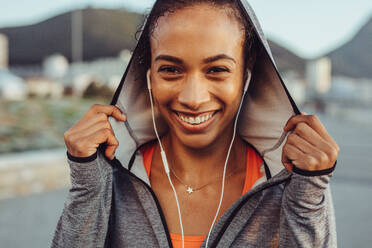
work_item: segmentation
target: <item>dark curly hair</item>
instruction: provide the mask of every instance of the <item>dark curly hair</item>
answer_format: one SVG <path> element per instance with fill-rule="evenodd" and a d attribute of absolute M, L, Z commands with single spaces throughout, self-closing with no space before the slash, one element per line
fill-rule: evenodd
<path fill-rule="evenodd" d="M 250 63 L 257 53 L 259 46 L 258 39 L 253 26 L 245 17 L 239 0 L 158 0 L 153 7 L 152 11 L 147 15 L 146 20 L 136 34 L 142 34 L 143 39 L 140 39 L 135 50 L 133 60 L 135 70 L 136 78 L 144 82 L 146 81 L 146 72 L 151 66 L 151 52 L 150 39 L 157 25 L 157 20 L 161 17 L 169 13 L 173 13 L 183 8 L 195 5 L 196 4 L 207 3 L 217 7 L 223 7 L 224 9 L 231 18 L 235 18 L 240 24 L 245 33 L 244 50 L 243 48 L 244 56 L 244 69 Z"/>

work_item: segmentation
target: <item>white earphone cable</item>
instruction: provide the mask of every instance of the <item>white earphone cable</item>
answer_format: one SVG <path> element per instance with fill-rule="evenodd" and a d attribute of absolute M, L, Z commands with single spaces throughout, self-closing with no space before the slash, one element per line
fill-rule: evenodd
<path fill-rule="evenodd" d="M 242 105 L 245 94 L 248 88 L 248 83 L 246 83 L 244 89 L 242 99 L 241 99 L 237 114 L 236 115 L 234 123 L 233 135 L 228 151 L 224 166 L 223 176 L 222 181 L 221 194 L 219 203 L 216 214 L 211 225 L 206 242 L 206 246 L 205 247 L 207 248 L 208 246 L 210 235 L 212 231 L 219 212 L 221 207 L 224 193 L 225 182 L 225 178 L 228 160 L 232 147 L 233 143 L 235 139 L 237 122 Z"/>
<path fill-rule="evenodd" d="M 182 237 L 182 248 L 184 248 L 184 233 L 182 219 L 181 211 L 180 207 L 176 190 L 174 186 L 170 177 L 170 172 L 169 167 L 165 153 L 159 136 L 157 130 L 155 120 L 154 110 L 152 97 L 151 86 L 150 75 L 150 71 L 148 71 L 147 74 L 147 82 L 148 90 L 150 95 L 150 99 L 152 115 L 152 119 L 154 130 L 160 146 L 161 152 L 162 161 L 169 181 L 175 197 L 178 211 L 180 225 Z"/>

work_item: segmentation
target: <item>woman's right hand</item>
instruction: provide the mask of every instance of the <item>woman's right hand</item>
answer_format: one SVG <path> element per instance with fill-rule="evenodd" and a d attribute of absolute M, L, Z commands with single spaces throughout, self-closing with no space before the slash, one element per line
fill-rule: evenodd
<path fill-rule="evenodd" d="M 106 142 L 107 146 L 105 154 L 111 161 L 114 157 L 116 148 L 118 147 L 119 143 L 114 134 L 112 127 L 108 120 L 108 116 L 112 116 L 119 121 L 126 121 L 126 116 L 121 113 L 120 109 L 112 105 L 104 105 L 94 104 L 80 120 L 68 130 L 64 134 L 65 143 L 69 154 L 75 157 L 88 157 L 94 154 L 100 144 Z"/>

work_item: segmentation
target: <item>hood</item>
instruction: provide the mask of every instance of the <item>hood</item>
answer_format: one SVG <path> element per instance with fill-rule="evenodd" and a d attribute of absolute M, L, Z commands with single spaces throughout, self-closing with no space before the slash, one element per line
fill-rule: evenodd
<path fill-rule="evenodd" d="M 284 167 L 281 161 L 282 149 L 287 133 L 283 131 L 283 128 L 289 118 L 295 114 L 301 114 L 292 98 L 279 74 L 269 46 L 253 10 L 246 0 L 240 0 L 241 8 L 244 9 L 245 17 L 254 25 L 256 33 L 263 48 L 257 56 L 256 63 L 253 71 L 248 90 L 244 97 L 238 123 L 238 134 L 247 142 L 254 146 L 265 162 L 272 176 L 278 174 Z M 127 117 L 127 122 L 120 122 L 110 116 L 109 119 L 115 135 L 119 141 L 119 145 L 115 153 L 116 157 L 125 168 L 129 163 L 133 153 L 143 144 L 149 141 L 156 139 L 152 122 L 151 107 L 148 92 L 146 86 L 146 82 L 141 81 L 142 79 L 135 77 L 133 60 L 131 59 L 112 100 L 111 105 L 116 105 Z M 138 152 L 135 165 L 130 169 L 134 174 L 149 184 L 149 179 L 142 163 L 142 158 Z M 155 111 L 158 131 L 160 136 L 166 131 L 166 125 Z M 136 47 L 133 54 L 136 54 L 138 48 Z M 143 39 L 142 35 L 139 39 Z"/>

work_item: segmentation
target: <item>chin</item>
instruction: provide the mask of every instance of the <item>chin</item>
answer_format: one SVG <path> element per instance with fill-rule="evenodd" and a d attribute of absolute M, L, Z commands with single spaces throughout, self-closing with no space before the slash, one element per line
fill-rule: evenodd
<path fill-rule="evenodd" d="M 197 135 L 183 134 L 179 136 L 177 134 L 177 137 L 183 145 L 191 149 L 196 150 L 203 150 L 208 148 L 215 144 L 216 139 L 215 135 L 214 135 L 208 133 L 201 135 L 202 134 Z"/>

